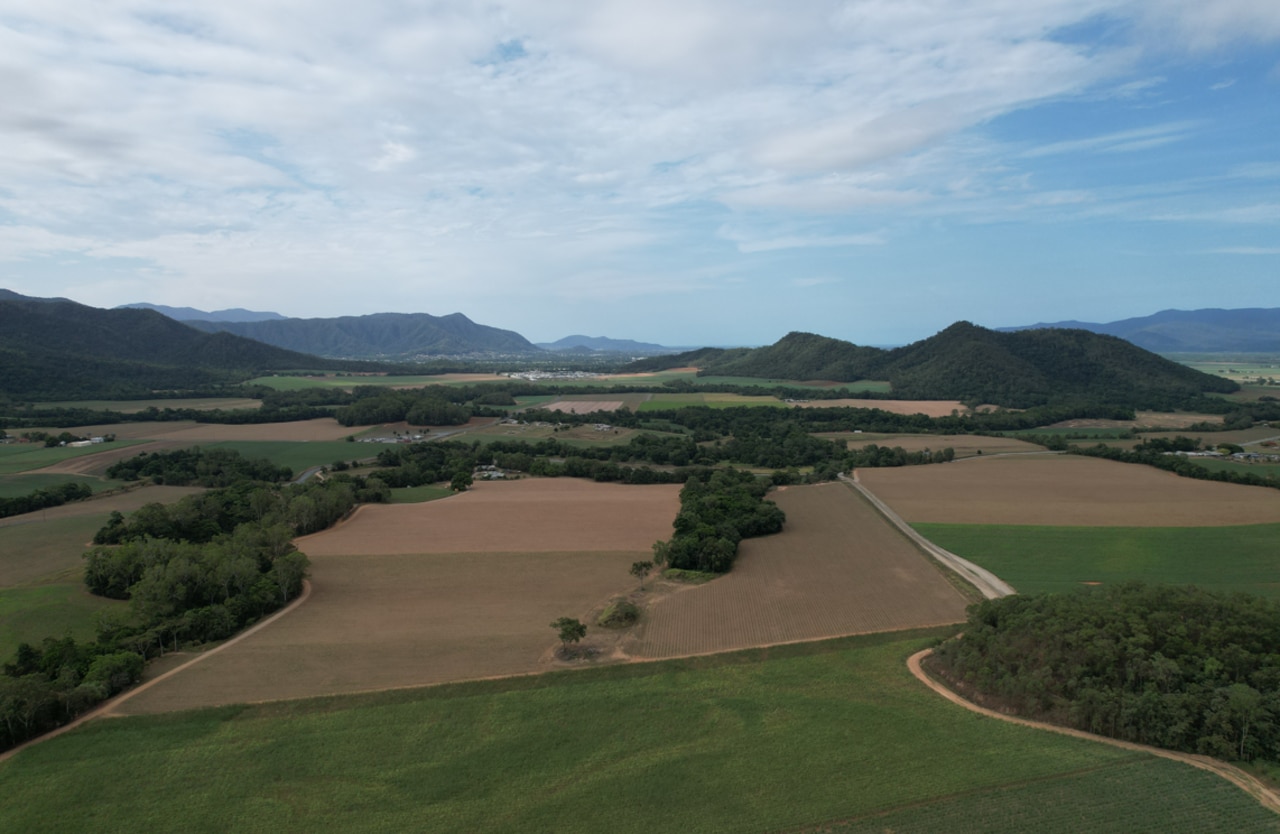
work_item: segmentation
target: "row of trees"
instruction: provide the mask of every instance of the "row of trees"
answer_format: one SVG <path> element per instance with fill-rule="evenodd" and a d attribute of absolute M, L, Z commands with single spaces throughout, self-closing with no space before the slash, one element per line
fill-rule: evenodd
<path fill-rule="evenodd" d="M 952 680 L 1023 714 L 1134 742 L 1231 759 L 1280 759 L 1280 604 L 1251 595 L 1217 593 L 1184 586 L 1152 586 L 1130 583 L 1063 594 L 1017 595 L 973 605 L 962 637 L 944 644 L 936 652 L 936 668 Z"/>
<path fill-rule="evenodd" d="M 35 490 L 25 495 L 6 498 L 0 498 L 0 518 L 36 511 L 50 507 L 59 506 L 66 503 L 86 499 L 92 495 L 92 489 L 85 483 L 73 482 Z"/>
<path fill-rule="evenodd" d="M 1171 440 L 1166 438 L 1155 437 L 1146 440 L 1129 450 L 1112 447 L 1101 444 L 1091 447 L 1070 447 L 1067 452 L 1074 454 L 1103 458 L 1120 462 L 1144 464 L 1172 472 L 1183 477 L 1276 488 L 1280 488 L 1280 480 L 1248 471 L 1210 469 L 1198 463 L 1196 459 L 1175 453 L 1181 451 L 1192 451 L 1199 448 L 1199 441 L 1182 437 Z"/>
<path fill-rule="evenodd" d="M 149 480 L 154 483 L 180 486 L 195 485 L 217 488 L 244 481 L 280 482 L 290 480 L 294 474 L 289 467 L 278 466 L 266 459 L 249 459 L 232 449 L 192 447 L 168 452 L 144 453 L 119 461 L 108 468 L 106 473 L 109 478 L 126 481 Z"/>

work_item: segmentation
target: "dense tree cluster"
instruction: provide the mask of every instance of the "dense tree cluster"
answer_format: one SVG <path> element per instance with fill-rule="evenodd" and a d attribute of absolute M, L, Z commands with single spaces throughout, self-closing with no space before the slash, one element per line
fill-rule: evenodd
<path fill-rule="evenodd" d="M 1280 761 L 1280 605 L 1255 596 L 1209 592 L 1191 587 L 1127 584 L 1066 594 L 1017 595 L 973 605 L 963 636 L 937 649 L 936 668 L 947 677 L 1019 712 L 1120 739 L 1231 759 Z"/>
<path fill-rule="evenodd" d="M 445 386 L 431 386 L 421 389 L 402 391 L 366 386 L 355 390 L 353 403 L 337 410 L 333 415 L 341 425 L 349 426 L 401 422 L 419 426 L 459 425 L 468 422 L 473 411 L 464 405 L 449 401 L 450 397 L 457 395 Z"/>
<path fill-rule="evenodd" d="M 672 568 L 717 573 L 729 571 L 736 557 L 740 539 L 781 532 L 786 516 L 774 503 L 763 498 L 770 485 L 749 472 L 732 469 L 719 470 L 691 473 L 680 494 L 681 508 L 673 523 L 674 533 L 670 540 L 655 544 L 655 561 Z"/>
<path fill-rule="evenodd" d="M 276 465 L 265 459 L 247 459 L 235 450 L 228 449 L 191 447 L 167 452 L 145 453 L 115 463 L 107 471 L 107 477 L 125 481 L 150 480 L 155 483 L 180 486 L 191 485 L 221 487 L 244 480 L 276 482 L 289 480 L 293 474 L 290 468 Z"/>
<path fill-rule="evenodd" d="M 9 516 L 22 514 L 60 505 L 73 501 L 89 498 L 92 494 L 92 489 L 85 483 L 73 482 L 36 490 L 25 495 L 6 498 L 0 497 L 0 518 Z"/>

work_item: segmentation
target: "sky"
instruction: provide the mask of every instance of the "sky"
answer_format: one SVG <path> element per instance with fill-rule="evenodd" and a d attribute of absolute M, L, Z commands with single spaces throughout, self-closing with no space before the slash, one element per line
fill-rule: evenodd
<path fill-rule="evenodd" d="M 60 296 L 104 308 L 138 301 L 211 310 L 238 307 L 309 318 L 388 312 L 456 313 L 545 342 L 576 333 L 682 345 L 761 345 L 798 329 L 875 346 L 915 342 L 961 319 L 992 327 L 1072 320 L 1107 322 L 1173 308 L 1280 307 L 1280 3 L 1275 0 L 808 0 L 502 0 L 465 2 L 0 0 L 0 286 L 29 296 Z"/>

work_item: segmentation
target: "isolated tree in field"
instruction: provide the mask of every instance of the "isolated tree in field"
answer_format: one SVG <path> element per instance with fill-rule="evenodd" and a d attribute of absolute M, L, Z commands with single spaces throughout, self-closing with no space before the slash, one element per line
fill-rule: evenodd
<path fill-rule="evenodd" d="M 640 581 L 640 589 L 644 590 L 644 581 L 647 576 L 654 568 L 654 563 L 651 561 L 638 561 L 633 563 L 630 569 L 630 574 L 637 577 Z"/>
<path fill-rule="evenodd" d="M 473 479 L 471 475 L 464 472 L 459 472 L 451 479 L 450 489 L 455 492 L 464 491 L 473 484 Z"/>
<path fill-rule="evenodd" d="M 551 627 L 557 630 L 559 638 L 562 642 L 565 652 L 569 649 L 570 643 L 575 643 L 581 640 L 585 635 L 587 630 L 585 625 L 575 618 L 561 617 L 551 623 Z"/>

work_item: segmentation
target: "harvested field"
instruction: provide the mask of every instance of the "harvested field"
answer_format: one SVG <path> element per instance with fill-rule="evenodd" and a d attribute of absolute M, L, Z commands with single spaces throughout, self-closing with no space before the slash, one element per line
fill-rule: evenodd
<path fill-rule="evenodd" d="M 888 631 L 963 621 L 967 601 L 933 564 L 853 490 L 841 483 L 781 489 L 770 496 L 787 514 L 786 530 L 778 535 L 744 541 L 732 572 L 710 583 L 681 590 L 651 605 L 643 631 L 628 651 L 635 656 L 653 658 L 697 654 L 874 631 Z"/>
<path fill-rule="evenodd" d="M 834 399 L 830 400 L 813 400 L 793 405 L 805 408 L 823 408 L 848 407 L 866 409 L 877 409 L 891 413 L 908 415 L 913 414 L 922 414 L 932 417 L 941 417 L 950 416 L 954 410 L 963 414 L 968 412 L 968 408 L 958 401 L 921 401 L 866 399 Z"/>
<path fill-rule="evenodd" d="M 456 497 L 421 504 L 363 507 L 352 519 L 332 530 L 298 540 L 299 547 L 312 558 L 312 596 L 305 604 L 262 631 L 135 697 L 123 706 L 130 712 L 155 712 L 249 700 L 266 700 L 406 686 L 537 671 L 548 669 L 555 636 L 548 623 L 560 616 L 585 618 L 605 600 L 634 587 L 629 565 L 649 556 L 653 541 L 669 536 L 678 504 L 678 487 L 602 484 L 572 479 L 483 483 Z"/>
<path fill-rule="evenodd" d="M 145 486 L 140 488 L 23 514 L 0 519 L 0 528 L 50 521 L 60 519 L 107 513 L 114 511 L 128 513 L 148 503 L 170 503 L 188 495 L 204 491 L 201 487 Z"/>
<path fill-rule="evenodd" d="M 283 699 L 430 684 L 548 670 L 555 634 L 548 624 L 561 615 L 583 618 L 609 596 L 634 586 L 627 569 L 640 553 L 480 553 L 313 556 L 313 592 L 308 602 L 263 630 L 123 703 L 120 711 L 130 714 L 162 712 L 236 702 Z M 413 506 L 425 509 L 448 501 Z"/>
<path fill-rule="evenodd" d="M 850 449 L 859 449 L 867 445 L 876 445 L 890 447 L 900 447 L 909 452 L 920 451 L 927 449 L 936 451 L 951 447 L 958 457 L 973 457 L 980 452 L 984 455 L 1045 452 L 1044 448 L 1036 444 L 1008 437 L 993 437 L 969 435 L 908 435 L 853 433 L 849 432 L 824 432 L 815 436 L 832 440 L 847 440 Z"/>
<path fill-rule="evenodd" d="M 1280 500 L 1272 489 L 1182 478 L 1152 467 L 1070 455 L 1046 455 L 973 459 L 958 463 L 889 469 L 858 469 L 860 481 L 909 522 L 1079 526 L 1180 527 L 1222 526 L 1280 522 Z"/>
<path fill-rule="evenodd" d="M 551 411 L 559 411 L 569 414 L 586 414 L 599 411 L 615 411 L 623 407 L 623 400 L 562 400 L 545 404 L 539 407 Z"/>
<path fill-rule="evenodd" d="M 649 551 L 654 541 L 671 536 L 671 523 L 679 508 L 679 485 L 634 486 L 598 483 L 570 478 L 483 482 L 454 497 L 424 504 L 361 506 L 351 519 L 330 530 L 297 539 L 298 548 L 312 557 L 359 553 L 400 554 L 504 552 Z"/>
<path fill-rule="evenodd" d="M 1169 428 L 1175 429 L 1185 428 L 1198 423 L 1221 424 L 1224 418 L 1220 415 L 1165 412 L 1137 411 L 1134 421 L 1101 419 L 1074 419 L 1052 424 L 1050 428 L 1074 429 L 1093 428 Z"/>

